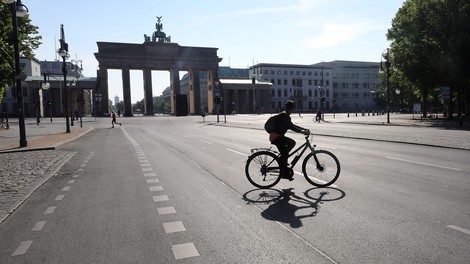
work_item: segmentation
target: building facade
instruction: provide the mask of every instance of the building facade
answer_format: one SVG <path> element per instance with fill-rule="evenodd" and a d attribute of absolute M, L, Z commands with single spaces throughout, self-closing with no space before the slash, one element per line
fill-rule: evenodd
<path fill-rule="evenodd" d="M 371 111 L 376 110 L 374 96 L 378 82 L 378 76 L 379 63 L 373 62 L 341 61 L 334 61 L 330 62 L 323 62 L 311 65 L 282 64 L 264 63 L 257 64 L 249 68 L 249 76 L 257 80 L 272 83 L 271 96 L 271 107 L 277 111 L 282 111 L 285 101 L 292 100 L 296 103 L 296 107 L 297 111 L 306 112 L 315 112 L 318 110 L 325 112 L 340 111 L 344 112 L 355 111 Z"/>

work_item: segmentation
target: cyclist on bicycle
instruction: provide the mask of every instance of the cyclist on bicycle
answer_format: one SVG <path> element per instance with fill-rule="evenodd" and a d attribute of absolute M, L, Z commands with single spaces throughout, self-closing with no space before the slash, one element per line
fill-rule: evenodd
<path fill-rule="evenodd" d="M 270 134 L 269 139 L 272 144 L 276 145 L 280 153 L 280 164 L 281 169 L 280 173 L 281 177 L 286 179 L 293 180 L 293 175 L 290 175 L 288 169 L 288 162 L 289 152 L 294 148 L 296 143 L 295 140 L 285 136 L 285 134 L 289 129 L 302 134 L 307 135 L 311 132 L 309 130 L 293 124 L 290 115 L 294 109 L 294 102 L 290 100 L 285 103 L 285 111 L 279 113 L 276 119 L 276 123 L 273 127 L 272 131 Z"/>

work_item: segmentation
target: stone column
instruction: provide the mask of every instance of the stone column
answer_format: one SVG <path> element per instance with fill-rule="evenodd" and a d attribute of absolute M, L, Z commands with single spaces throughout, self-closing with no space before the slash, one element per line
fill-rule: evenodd
<path fill-rule="evenodd" d="M 201 107 L 200 96 L 200 86 L 199 69 L 192 69 L 189 71 L 190 77 L 189 83 L 190 109 L 190 114 L 200 114 L 201 112 L 200 105 Z"/>
<path fill-rule="evenodd" d="M 208 87 L 206 88 L 208 89 L 207 96 L 207 110 L 210 114 L 214 108 L 214 102 L 213 100 L 215 95 L 214 94 L 214 88 L 216 87 L 215 82 L 215 75 L 214 71 L 210 70 L 208 71 L 207 72 L 207 83 Z"/>
<path fill-rule="evenodd" d="M 172 69 L 171 71 L 170 69 L 170 86 L 171 91 L 170 98 L 171 111 L 176 117 L 176 108 L 175 101 L 176 95 L 180 95 L 180 82 L 179 71 L 177 70 Z"/>
<path fill-rule="evenodd" d="M 98 80 L 99 84 L 98 91 L 95 93 L 102 96 L 98 96 L 101 100 L 97 102 L 98 104 L 98 108 L 97 106 L 98 111 L 97 115 L 100 116 L 104 113 L 106 113 L 110 114 L 109 106 L 108 104 L 109 100 L 108 87 L 108 75 L 107 68 L 101 67 L 100 68 L 97 72 Z"/>
<path fill-rule="evenodd" d="M 123 115 L 126 116 L 132 116 L 132 106 L 131 99 L 130 80 L 130 74 L 129 69 L 124 68 L 126 69 L 122 69 L 122 73 L 123 93 L 124 111 Z"/>
<path fill-rule="evenodd" d="M 144 95 L 144 115 L 154 115 L 153 104 L 152 82 L 151 70 L 152 69 L 144 69 L 143 71 L 143 75 Z"/>

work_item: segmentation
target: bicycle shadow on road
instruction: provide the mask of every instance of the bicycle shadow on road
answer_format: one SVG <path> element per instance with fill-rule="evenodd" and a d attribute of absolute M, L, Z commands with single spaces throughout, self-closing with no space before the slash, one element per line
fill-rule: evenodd
<path fill-rule="evenodd" d="M 293 228 L 298 228 L 302 226 L 302 222 L 301 219 L 316 216 L 321 206 L 325 202 L 329 202 L 339 200 L 345 197 L 345 193 L 343 191 L 336 188 L 326 187 L 328 188 L 313 188 L 304 192 L 305 198 L 295 194 L 292 188 L 278 190 L 274 189 L 258 190 L 253 190 L 248 192 L 243 196 L 246 201 L 253 204 L 270 204 L 261 214 L 265 219 L 288 224 Z M 307 209 L 311 209 L 314 211 L 308 210 L 302 214 L 298 213 Z"/>

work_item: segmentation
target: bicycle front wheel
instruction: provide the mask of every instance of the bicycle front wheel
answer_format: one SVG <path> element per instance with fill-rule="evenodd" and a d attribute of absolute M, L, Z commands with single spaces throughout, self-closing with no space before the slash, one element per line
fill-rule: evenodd
<path fill-rule="evenodd" d="M 340 164 L 336 156 L 330 152 L 325 150 L 316 150 L 315 152 L 307 155 L 303 162 L 302 169 L 304 176 L 309 183 L 315 186 L 321 187 L 325 187 L 329 186 L 335 182 L 338 178 L 340 173 Z"/>
<path fill-rule="evenodd" d="M 250 183 L 255 186 L 262 189 L 273 187 L 275 185 L 280 181 L 280 171 L 279 162 L 277 157 L 274 153 L 267 151 L 260 151 L 253 154 L 247 159 L 245 170 L 246 176 Z"/>

